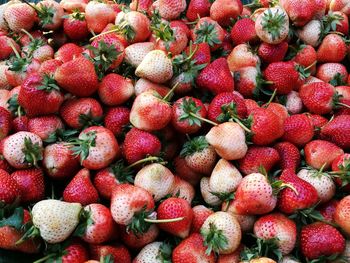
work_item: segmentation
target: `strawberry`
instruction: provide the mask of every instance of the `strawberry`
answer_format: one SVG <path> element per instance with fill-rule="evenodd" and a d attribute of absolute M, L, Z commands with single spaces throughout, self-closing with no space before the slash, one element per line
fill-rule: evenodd
<path fill-rule="evenodd" d="M 32 27 L 33 27 L 36 20 L 36 13 L 34 9 L 30 6 L 24 3 L 15 3 L 17 4 L 12 4 L 7 7 L 4 12 L 3 16 L 9 28 L 13 31 L 18 33 L 19 32 L 23 29 L 30 31 Z"/>
<path fill-rule="evenodd" d="M 204 42 L 202 43 L 189 45 L 185 50 L 187 56 L 191 56 L 191 54 L 193 55 L 192 60 L 196 65 L 209 64 L 210 64 L 211 58 L 210 47 L 208 43 Z"/>
<path fill-rule="evenodd" d="M 83 52 L 83 48 L 73 43 L 67 43 L 63 45 L 57 50 L 57 51 L 54 56 L 54 58 L 64 63 L 68 62 L 80 56 L 81 56 L 82 52 Z"/>
<path fill-rule="evenodd" d="M 49 59 L 42 62 L 38 71 L 39 74 L 44 75 L 54 75 L 54 74 L 58 67 L 62 65 L 62 62 L 59 60 L 53 59 Z"/>
<path fill-rule="evenodd" d="M 317 51 L 317 58 L 318 62 L 340 62 L 345 58 L 347 50 L 346 45 L 342 37 L 336 34 L 328 34 L 323 40 Z"/>
<path fill-rule="evenodd" d="M 224 255 L 224 254 L 219 255 L 217 262 L 218 263 L 225 263 L 236 262 L 240 262 L 241 255 L 240 257 L 240 255 L 243 249 L 243 245 L 240 245 L 233 253 Z"/>
<path fill-rule="evenodd" d="M 233 252 L 237 249 L 240 244 L 241 240 L 241 229 L 239 224 L 237 220 L 234 216 L 230 214 L 225 212 L 219 211 L 209 216 L 205 221 L 201 228 L 200 232 L 203 237 L 204 241 L 204 245 L 207 246 L 206 254 L 210 254 L 212 250 L 216 253 L 223 254 L 229 254 Z"/>
<path fill-rule="evenodd" d="M 265 240 L 272 240 L 274 239 L 276 243 L 279 250 L 281 251 L 282 255 L 288 255 L 294 248 L 296 244 L 297 234 L 296 223 L 284 215 L 280 213 L 274 213 L 267 215 L 263 216 L 256 221 L 254 225 L 254 233 L 256 237 Z"/>
<path fill-rule="evenodd" d="M 1 49 L 0 54 L 0 60 L 4 60 L 10 57 L 10 55 L 14 54 L 14 51 L 11 46 L 13 46 L 18 52 L 20 49 L 20 48 L 18 44 L 11 38 L 6 36 L 0 36 L 0 45 Z M 10 41 L 11 45 L 9 43 Z"/>
<path fill-rule="evenodd" d="M 12 123 L 12 127 L 14 132 L 25 131 L 29 131 L 28 124 L 29 120 L 27 116 L 20 116 L 13 119 Z"/>
<path fill-rule="evenodd" d="M 213 51 L 219 48 L 223 42 L 224 41 L 225 33 L 224 29 L 214 20 L 209 17 L 203 17 L 198 20 L 198 21 L 195 27 L 191 32 L 191 35 L 193 40 L 195 44 L 206 43 L 209 45 L 211 50 Z"/>
<path fill-rule="evenodd" d="M 87 22 L 84 14 L 78 11 L 77 11 L 70 14 L 64 19 L 63 24 L 63 28 L 64 32 L 69 38 L 73 40 L 78 41 L 85 39 L 89 34 L 88 28 L 87 26 Z"/>
<path fill-rule="evenodd" d="M 55 143 L 49 145 L 45 147 L 43 155 L 43 167 L 47 175 L 51 178 L 57 180 L 69 178 L 78 172 L 79 168 L 79 162 L 78 158 L 72 158 L 73 153 L 71 149 L 64 143 Z"/>
<path fill-rule="evenodd" d="M 337 92 L 341 97 L 343 99 L 349 100 L 350 98 L 350 90 L 349 86 L 339 86 L 335 87 L 335 88 Z"/>
<path fill-rule="evenodd" d="M 137 81 L 135 84 L 135 95 L 137 96 L 146 91 L 151 90 L 155 91 L 160 95 L 163 97 L 167 95 L 170 90 L 170 89 L 165 86 L 165 85 L 154 83 L 146 79 L 141 78 L 137 80 Z"/>
<path fill-rule="evenodd" d="M 78 98 L 76 99 L 69 99 L 65 101 L 62 105 L 60 109 L 60 115 L 65 122 L 68 126 L 74 129 L 80 129 L 84 127 L 93 125 L 94 124 L 98 124 L 103 115 L 103 110 L 100 104 L 96 99 L 90 98 Z"/>
<path fill-rule="evenodd" d="M 231 19 L 235 19 L 242 13 L 243 7 L 242 2 L 238 0 L 231 1 L 229 0 L 217 0 L 211 5 L 210 10 L 210 17 L 214 20 L 218 22 L 221 26 L 226 26 L 230 25 Z"/>
<path fill-rule="evenodd" d="M 188 182 L 187 181 L 182 179 L 178 176 L 175 176 L 175 178 L 171 193 L 169 193 L 173 196 L 175 196 L 184 199 L 190 203 L 192 203 L 193 200 L 195 196 L 195 190 L 193 186 Z"/>
<path fill-rule="evenodd" d="M 62 130 L 64 127 L 63 123 L 61 119 L 55 115 L 49 115 L 47 116 L 37 117 L 29 119 L 28 124 L 28 131 L 33 133 L 37 135 L 44 141 L 48 140 L 51 134 L 52 137 L 53 135 L 58 130 Z"/>
<path fill-rule="evenodd" d="M 76 96 L 85 97 L 92 95 L 98 88 L 98 81 L 96 73 L 94 67 L 93 63 L 83 57 L 79 57 L 63 64 L 56 71 L 54 76 L 59 86 Z"/>
<path fill-rule="evenodd" d="M 157 225 L 156 224 L 152 224 L 147 231 L 142 234 L 143 235 L 136 234 L 131 231 L 127 231 L 127 227 L 123 226 L 121 228 L 121 238 L 123 242 L 128 248 L 133 249 L 141 249 L 147 245 L 153 242 L 157 239 L 158 236 L 160 231 Z"/>
<path fill-rule="evenodd" d="M 238 160 L 239 168 L 242 172 L 242 173 L 246 175 L 259 172 L 260 167 L 262 167 L 268 172 L 280 161 L 280 157 L 278 151 L 273 148 L 268 147 L 250 146 L 246 154 L 242 159 Z"/>
<path fill-rule="evenodd" d="M 198 173 L 195 172 L 188 167 L 186 162 L 184 158 L 178 157 L 177 156 L 174 160 L 175 171 L 178 176 L 182 179 L 194 185 L 198 184 L 198 183 L 202 177 L 202 175 Z"/>
<path fill-rule="evenodd" d="M 213 146 L 218 155 L 223 158 L 227 160 L 235 160 L 243 158 L 246 154 L 248 148 L 245 141 L 245 136 L 244 131 L 238 124 L 230 122 L 226 122 L 215 126 L 209 131 L 205 137 L 208 143 Z"/>
<path fill-rule="evenodd" d="M 151 51 L 155 49 L 155 44 L 152 42 L 142 42 L 138 43 L 132 44 L 125 48 L 124 53 L 125 51 L 125 55 L 124 59 L 126 62 L 134 67 L 138 67 L 141 63 L 145 56 Z"/>
<path fill-rule="evenodd" d="M 207 255 L 206 250 L 206 248 L 204 244 L 203 245 L 204 240 L 202 236 L 201 235 L 197 233 L 193 233 L 188 237 L 180 242 L 177 247 L 173 250 L 172 257 L 172 262 L 175 263 L 181 263 L 185 260 L 184 259 L 188 260 L 188 262 L 205 263 L 214 263 L 215 261 L 215 257 L 214 253 L 209 252 Z"/>
<path fill-rule="evenodd" d="M 215 94 L 218 94 L 224 92 L 228 92 L 233 91 L 234 87 L 234 82 L 227 62 L 225 58 L 221 58 L 215 60 L 210 64 L 205 67 L 198 76 L 196 80 L 196 84 L 200 87 L 208 90 Z"/>
<path fill-rule="evenodd" d="M 163 223 L 159 224 L 159 228 L 166 232 L 178 237 L 183 238 L 188 237 L 190 230 L 193 216 L 193 212 L 191 206 L 185 199 L 172 197 L 167 199 L 160 204 L 157 210 L 157 218 L 161 220 L 171 219 L 176 218 L 182 217 L 183 218 L 180 222 L 175 222 Z"/>
<path fill-rule="evenodd" d="M 304 209 L 310 208 L 318 202 L 318 195 L 316 189 L 312 185 L 298 177 L 293 170 L 287 169 L 282 172 L 282 174 L 279 179 L 284 183 L 291 185 L 294 188 L 287 188 L 282 190 L 279 195 L 278 202 L 278 209 L 282 212 L 287 214 L 291 214 Z"/>
<path fill-rule="evenodd" d="M 0 87 L 3 92 L 6 92 L 9 88 L 10 90 L 10 86 L 8 82 L 6 77 L 6 73 L 5 73 L 8 68 L 8 66 L 6 65 L 0 65 Z M 5 99 L 3 96 L 2 98 L 5 100 Z M 1 106 L 1 102 L 0 104 Z"/>
<path fill-rule="evenodd" d="M 335 212 L 334 217 L 335 222 L 339 225 L 344 232 L 348 234 L 350 233 L 350 227 L 349 220 L 347 220 L 349 216 L 350 210 L 350 197 L 348 196 L 347 196 L 340 200 L 340 201 L 336 208 Z"/>
<path fill-rule="evenodd" d="M 304 150 L 305 160 L 308 165 L 316 169 L 321 169 L 322 166 L 324 169 L 328 169 L 336 158 L 341 155 L 344 154 L 344 151 L 336 145 L 330 142 L 322 140 L 314 140 L 305 145 Z"/>
<path fill-rule="evenodd" d="M 248 67 L 243 67 L 239 69 L 235 70 L 234 79 L 235 84 L 235 88 L 240 94 L 246 98 L 251 98 L 257 94 L 259 93 L 259 88 L 260 84 L 259 82 L 260 74 L 257 68 L 250 66 L 246 66 Z M 254 105 L 257 106 L 258 108 L 258 105 Z"/>
<path fill-rule="evenodd" d="M 258 39 L 255 29 L 255 23 L 252 19 L 248 18 L 242 18 L 235 23 L 230 32 L 232 41 L 233 41 L 234 45 L 237 45 L 249 42 L 255 43 Z"/>
<path fill-rule="evenodd" d="M 130 9 L 134 11 L 146 11 L 144 12 L 148 13 L 152 10 L 151 9 L 153 2 L 152 0 L 144 0 L 138 1 L 132 0 L 130 4 Z"/>
<path fill-rule="evenodd" d="M 25 109 L 26 113 L 29 117 L 57 113 L 64 99 L 62 94 L 54 79 L 47 75 L 42 76 L 35 73 L 30 75 L 23 81 L 18 97 L 18 101 L 20 105 Z M 42 102 L 45 101 L 48 103 L 46 107 L 42 107 Z"/>
<path fill-rule="evenodd" d="M 111 131 L 112 131 L 115 136 L 119 136 L 123 134 L 123 130 L 129 123 L 129 119 L 130 111 L 128 108 L 124 107 L 113 107 L 115 108 L 110 108 L 106 113 L 104 121 L 105 127 Z"/>
<path fill-rule="evenodd" d="M 340 177 L 335 176 L 337 177 L 333 178 L 335 179 L 335 183 L 339 186 L 341 186 L 344 191 L 348 192 L 350 186 L 348 185 L 349 181 L 347 173 L 349 169 L 349 165 L 350 155 L 346 153 L 341 155 L 340 155 L 332 162 L 332 166 L 331 166 L 333 173 L 334 173 Z"/>
<path fill-rule="evenodd" d="M 77 139 L 72 140 L 69 145 L 71 146 L 75 156 L 79 156 L 81 164 L 85 168 L 95 170 L 101 169 L 106 167 L 114 161 L 119 154 L 119 146 L 117 141 L 111 131 L 103 127 L 97 126 L 91 126 L 80 133 Z"/>
<path fill-rule="evenodd" d="M 11 114 L 8 110 L 2 107 L 0 107 L 0 140 L 4 139 L 9 133 L 11 129 L 11 123 L 12 119 Z"/>
<path fill-rule="evenodd" d="M 323 81 L 331 84 L 334 86 L 339 86 L 346 83 L 348 77 L 348 73 L 346 67 L 343 65 L 339 63 L 324 63 L 317 68 L 316 77 Z"/>
<path fill-rule="evenodd" d="M 259 173 L 253 173 L 244 177 L 239 185 L 237 190 L 235 194 L 234 205 L 236 207 L 236 211 L 240 214 L 248 214 L 252 215 L 259 214 L 265 214 L 271 212 L 275 207 L 277 202 L 277 198 L 274 194 L 273 188 L 272 187 L 265 176 Z"/>
<path fill-rule="evenodd" d="M 20 187 L 17 183 L 15 179 L 10 176 L 5 170 L 0 169 L 0 180 L 1 184 L 0 193 L 0 201 L 5 203 L 6 204 L 11 204 L 18 198 L 20 198 L 21 192 Z"/>
<path fill-rule="evenodd" d="M 210 13 L 210 9 L 211 3 L 209 0 L 190 0 L 186 13 L 186 18 L 191 22 L 192 22 L 198 19 L 198 14 L 199 16 L 200 17 L 208 17 Z"/>
<path fill-rule="evenodd" d="M 278 44 L 282 42 L 287 38 L 289 30 L 289 20 L 286 11 L 280 7 L 272 7 L 274 8 L 269 8 L 259 14 L 257 18 L 255 23 L 255 27 L 256 33 L 261 40 L 267 43 L 272 44 Z"/>
<path fill-rule="evenodd" d="M 79 203 L 83 205 L 86 205 L 98 202 L 98 195 L 97 191 L 93 185 L 90 178 L 90 171 L 84 168 L 77 173 L 69 183 L 64 190 L 63 195 L 63 200 L 67 202 L 74 203 Z"/>
<path fill-rule="evenodd" d="M 285 41 L 282 42 L 274 45 L 263 42 L 260 45 L 258 51 L 259 56 L 263 62 L 267 63 L 280 62 L 283 60 L 288 50 L 288 43 Z"/>
<path fill-rule="evenodd" d="M 150 262 L 159 263 L 164 262 L 164 260 L 171 260 L 171 248 L 168 244 L 161 242 L 153 242 L 142 248 L 142 249 L 137 255 L 133 262 L 134 263 L 152 263 Z"/>
<path fill-rule="evenodd" d="M 295 171 L 299 166 L 300 164 L 300 158 L 301 160 L 300 154 L 298 148 L 294 145 L 288 142 L 279 142 L 281 143 L 277 143 L 274 147 L 277 151 L 280 157 L 280 166 L 282 170 L 287 169 L 291 169 Z"/>
<path fill-rule="evenodd" d="M 191 229 L 191 233 L 199 233 L 200 231 L 200 229 L 207 218 L 214 213 L 211 209 L 208 208 L 203 205 L 197 205 L 192 208 L 193 214 L 192 224 Z"/>
<path fill-rule="evenodd" d="M 125 157 L 128 163 L 131 164 L 143 159 L 149 155 L 156 156 L 160 154 L 161 147 L 161 143 L 158 138 L 154 135 L 148 132 L 140 130 L 136 128 L 132 128 L 126 135 L 124 140 L 123 149 Z"/>
<path fill-rule="evenodd" d="M 307 143 L 311 141 L 314 135 L 314 128 L 311 122 L 307 116 L 303 114 L 297 114 L 289 117 L 285 120 L 284 125 L 284 134 L 282 138 L 285 141 L 292 143 L 297 146 L 300 147 L 304 146 Z"/>
<path fill-rule="evenodd" d="M 159 0 L 159 4 L 158 9 L 159 7 L 159 13 L 161 17 L 167 20 L 173 20 L 179 17 L 182 12 L 185 11 L 187 5 L 185 0 L 174 1 L 168 0 Z"/>
<path fill-rule="evenodd" d="M 171 171 L 167 168 L 161 164 L 157 163 L 153 163 L 145 166 L 136 174 L 134 184 L 136 186 L 144 189 L 148 191 L 154 197 L 154 201 L 158 201 L 170 194 L 172 190 L 174 184 L 175 178 Z"/>
<path fill-rule="evenodd" d="M 295 26 L 303 26 L 309 22 L 311 20 L 312 20 L 317 10 L 316 0 L 310 0 L 312 1 L 304 0 L 300 1 L 292 0 L 283 0 L 282 2 L 281 0 L 281 5 L 284 9 Z"/>
<path fill-rule="evenodd" d="M 217 193 L 213 194 L 210 188 L 210 187 L 209 183 L 210 179 L 209 177 L 202 177 L 200 181 L 200 189 L 201 195 L 206 204 L 210 205 L 211 206 L 217 206 L 221 204 L 222 202 L 223 201 L 219 198 L 220 194 L 219 196 L 220 193 Z M 226 194 L 224 196 L 226 199 Z M 216 194 L 218 195 L 215 195 Z"/>
<path fill-rule="evenodd" d="M 40 63 L 39 60 L 32 58 L 21 58 L 19 54 L 17 53 L 15 57 L 12 58 L 9 62 L 9 67 L 5 70 L 5 74 L 8 82 L 13 87 L 21 85 L 25 78 L 32 73 L 34 73 L 38 71 L 40 67 Z"/>
<path fill-rule="evenodd" d="M 59 3 L 56 2 L 51 0 L 44 0 L 40 2 L 34 7 L 34 8 L 37 14 L 39 21 L 39 25 L 41 25 L 43 29 L 50 30 L 55 30 L 61 27 L 63 20 L 64 10 Z"/>
<path fill-rule="evenodd" d="M 320 135 L 321 138 L 332 142 L 344 149 L 349 149 L 350 147 L 350 142 L 348 138 L 349 137 L 344 136 L 350 128 L 349 123 L 350 115 L 341 115 L 336 117 L 322 127 Z"/>
<path fill-rule="evenodd" d="M 260 59 L 258 55 L 254 53 L 250 46 L 248 44 L 244 43 L 245 44 L 240 44 L 234 47 L 233 49 L 227 58 L 228 65 L 231 72 L 237 71 L 240 69 L 247 67 L 257 67 L 260 63 Z"/>
<path fill-rule="evenodd" d="M 322 256 L 331 256 L 335 254 L 340 254 L 344 251 L 345 247 L 345 240 L 341 233 L 334 227 L 325 223 L 317 222 L 310 225 L 304 226 L 301 231 L 300 244 L 302 253 L 306 258 L 310 260 L 319 258 Z"/>
<path fill-rule="evenodd" d="M 307 68 L 308 67 L 311 65 L 315 65 L 315 63 L 317 59 L 317 55 L 316 51 L 313 46 L 309 45 L 299 45 L 298 47 L 297 45 L 297 50 L 295 55 L 292 59 L 292 61 L 296 62 L 298 64 Z M 310 71 L 313 72 L 314 72 L 314 70 L 315 66 L 311 66 Z"/>
<path fill-rule="evenodd" d="M 11 176 L 16 182 L 21 193 L 21 203 L 31 203 L 39 201 L 44 199 L 45 193 L 44 177 L 42 169 L 32 168 L 34 169 L 18 170 L 12 173 Z"/>
<path fill-rule="evenodd" d="M 318 210 L 325 220 L 329 222 L 334 222 L 334 217 L 336 208 L 339 202 L 338 200 L 332 199 L 331 200 L 325 203 L 320 205 L 318 208 Z"/>
<path fill-rule="evenodd" d="M 101 33 L 108 23 L 114 22 L 115 18 L 115 13 L 111 5 L 108 5 L 107 3 L 95 1 L 91 1 L 86 5 L 85 12 L 85 17 L 89 31 L 93 31 L 95 33 Z"/>
<path fill-rule="evenodd" d="M 38 161 L 42 160 L 42 153 L 43 151 L 41 138 L 37 135 L 29 132 L 18 132 L 13 134 L 6 138 L 4 143 L 3 150 L 3 154 L 4 158 L 8 161 L 11 166 L 17 169 L 23 169 L 38 165 Z"/>
<path fill-rule="evenodd" d="M 123 245 L 119 244 L 112 244 L 110 245 L 90 245 L 90 253 L 93 259 L 100 260 L 102 256 L 102 258 L 110 256 L 114 262 L 120 262 L 131 263 L 132 262 L 130 253 L 127 248 Z"/>
<path fill-rule="evenodd" d="M 158 83 L 164 83 L 171 79 L 173 75 L 173 69 L 172 65 L 171 60 L 167 57 L 165 52 L 160 50 L 153 50 L 148 53 L 144 58 L 141 63 L 136 69 L 135 73 L 138 77 L 145 78 L 153 82 Z"/>
<path fill-rule="evenodd" d="M 125 103 L 128 99 L 132 97 L 134 93 L 134 87 L 131 80 L 123 77 L 117 74 L 112 73 L 103 77 L 99 85 L 98 92 L 100 100 L 107 106 L 116 106 Z"/>
<path fill-rule="evenodd" d="M 348 15 L 350 14 L 350 6 L 348 2 L 343 0 L 333 0 L 329 1 L 329 10 L 332 11 L 340 11 Z"/>

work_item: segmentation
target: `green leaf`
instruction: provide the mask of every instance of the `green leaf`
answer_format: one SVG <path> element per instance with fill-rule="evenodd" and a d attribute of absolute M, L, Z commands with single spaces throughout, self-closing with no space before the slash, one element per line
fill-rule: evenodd
<path fill-rule="evenodd" d="M 191 139 L 184 144 L 182 149 L 180 153 L 180 156 L 183 157 L 190 156 L 196 153 L 201 152 L 209 147 L 209 144 L 205 138 L 205 136 L 199 136 L 192 139 Z"/>
<path fill-rule="evenodd" d="M 43 158 L 42 151 L 42 147 L 38 144 L 40 143 L 33 143 L 30 137 L 25 137 L 24 140 L 24 147 L 22 150 L 25 156 L 25 160 L 26 162 L 35 166 L 38 167 L 38 161 L 41 161 Z"/>
<path fill-rule="evenodd" d="M 0 220 L 0 227 L 6 226 L 10 226 L 15 228 L 15 229 L 19 230 L 21 229 L 24 216 L 24 211 L 22 207 L 19 207 L 15 209 L 13 214 L 9 217 L 5 219 Z"/>

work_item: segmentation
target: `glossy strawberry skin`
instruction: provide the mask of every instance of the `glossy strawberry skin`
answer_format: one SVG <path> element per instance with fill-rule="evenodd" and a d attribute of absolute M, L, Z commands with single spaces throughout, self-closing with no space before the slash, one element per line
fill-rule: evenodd
<path fill-rule="evenodd" d="M 11 114 L 8 110 L 2 107 L 0 107 L 0 140 L 5 138 L 9 133 L 10 132 L 12 119 Z"/>
<path fill-rule="evenodd" d="M 282 138 L 284 140 L 294 144 L 295 145 L 299 147 L 303 146 L 310 141 L 311 141 L 314 135 L 314 128 L 311 122 L 307 116 L 303 114 L 297 114 L 289 117 L 285 120 L 284 125 L 284 134 Z"/>
<path fill-rule="evenodd" d="M 130 263 L 132 262 L 130 253 L 126 247 L 124 245 L 120 244 L 112 244 L 110 245 L 90 245 L 90 250 L 91 258 L 96 260 L 100 260 L 101 257 L 111 255 L 113 258 L 115 263 L 116 262 Z"/>
<path fill-rule="evenodd" d="M 75 40 L 82 40 L 88 36 L 90 34 L 89 33 L 86 20 L 85 19 L 79 20 L 81 19 L 76 19 L 72 17 L 69 17 L 65 19 L 63 23 L 63 29 L 65 33 L 70 39 Z"/>
<path fill-rule="evenodd" d="M 71 244 L 65 249 L 65 254 L 66 255 L 62 256 L 62 263 L 79 262 L 83 262 L 87 260 L 89 258 L 87 249 L 82 245 L 84 244 L 77 242 L 75 242 Z"/>
<path fill-rule="evenodd" d="M 252 19 L 248 18 L 244 18 L 237 21 L 232 28 L 231 33 L 230 31 L 232 42 L 233 40 L 234 45 L 237 45 L 248 42 L 256 42 L 257 38 L 257 36 L 255 30 L 255 23 Z"/>
<path fill-rule="evenodd" d="M 283 60 L 288 50 L 288 43 L 286 42 L 282 42 L 278 44 L 274 45 L 263 42 L 259 47 L 258 52 L 260 58 L 266 63 L 268 63 L 279 62 Z"/>
<path fill-rule="evenodd" d="M 192 22 L 193 21 L 194 21 L 198 18 L 197 14 L 201 17 L 205 17 L 209 16 L 211 3 L 210 2 L 209 0 L 191 0 L 188 6 L 188 8 L 186 14 L 187 19 Z"/>
<path fill-rule="evenodd" d="M 115 107 L 107 110 L 104 121 L 105 125 L 105 127 L 112 131 L 115 136 L 119 136 L 122 135 L 124 129 L 129 123 L 130 110 L 126 107 Z"/>
<path fill-rule="evenodd" d="M 277 143 L 274 147 L 277 151 L 280 157 L 280 166 L 282 170 L 287 169 L 291 169 L 294 171 L 299 167 L 301 158 L 300 153 L 297 147 L 291 143 L 287 142 L 279 142 L 281 143 Z"/>
<path fill-rule="evenodd" d="M 4 170 L 0 170 L 0 180 L 1 184 L 0 191 L 0 200 L 6 204 L 10 204 L 14 202 L 18 196 L 19 198 L 20 196 L 20 189 L 16 181 Z"/>
<path fill-rule="evenodd" d="M 350 140 L 348 136 L 347 135 L 350 131 L 350 115 L 341 115 L 336 117 L 331 121 L 324 126 L 322 127 L 320 135 L 322 139 L 325 139 L 330 141 L 336 144 L 340 147 L 344 149 L 349 149 L 350 147 Z"/>
<path fill-rule="evenodd" d="M 206 43 L 200 43 L 198 44 L 194 44 L 193 43 L 192 48 L 188 47 L 185 49 L 186 54 L 189 56 L 191 52 L 195 51 L 194 56 L 193 54 L 193 59 L 197 65 L 204 64 L 210 64 L 211 59 L 210 46 Z"/>

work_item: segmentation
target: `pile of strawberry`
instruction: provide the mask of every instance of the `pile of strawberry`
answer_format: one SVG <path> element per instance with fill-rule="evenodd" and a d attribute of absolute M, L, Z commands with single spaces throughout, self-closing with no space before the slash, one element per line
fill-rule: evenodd
<path fill-rule="evenodd" d="M 63 0 L 59 3 L 49 0 L 44 0 L 36 4 L 14 0 L 0 6 L 0 248 L 35 255 L 36 262 L 91 263 L 95 262 L 140 263 L 237 263 L 350 262 L 350 80 L 348 60 L 350 56 L 349 22 L 350 0 L 258 0 L 245 6 L 238 0 L 133 0 L 130 5 L 112 1 Z"/>

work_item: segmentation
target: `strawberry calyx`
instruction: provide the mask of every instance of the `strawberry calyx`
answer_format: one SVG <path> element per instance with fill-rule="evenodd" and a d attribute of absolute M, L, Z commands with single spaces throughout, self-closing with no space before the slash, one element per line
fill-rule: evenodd
<path fill-rule="evenodd" d="M 124 160 L 120 159 L 122 160 L 118 160 L 116 163 L 112 164 L 109 168 L 109 171 L 113 174 L 120 183 L 132 183 L 134 182 L 133 171 L 125 166 Z"/>
<path fill-rule="evenodd" d="M 73 155 L 75 156 L 79 156 L 81 164 L 85 159 L 87 159 L 89 155 L 89 151 L 91 147 L 95 147 L 96 145 L 96 131 L 92 131 L 87 133 L 83 133 L 80 137 L 80 138 L 71 139 L 67 144 L 71 149 L 73 151 Z"/>
<path fill-rule="evenodd" d="M 163 241 L 159 248 L 158 255 L 157 254 L 156 259 L 160 260 L 163 263 L 171 263 L 172 250 L 172 246 L 169 244 Z"/>
<path fill-rule="evenodd" d="M 26 114 L 23 108 L 19 105 L 18 100 L 18 94 L 14 94 L 7 102 L 9 106 L 8 108 L 11 113 L 15 116 L 20 117 Z"/>
<path fill-rule="evenodd" d="M 184 144 L 180 153 L 180 156 L 184 158 L 185 157 L 190 156 L 198 152 L 200 152 L 208 148 L 209 146 L 209 144 L 205 138 L 205 136 L 200 136 L 190 139 Z"/>
<path fill-rule="evenodd" d="M 346 85 L 345 76 L 341 74 L 339 72 L 335 74 L 333 78 L 329 81 L 329 85 L 330 84 L 335 87 L 337 86 L 341 86 Z"/>
<path fill-rule="evenodd" d="M 240 257 L 241 261 L 249 261 L 256 258 L 262 257 L 266 257 L 274 259 L 278 261 L 280 261 L 281 260 L 283 256 L 281 251 L 279 248 L 278 243 L 278 239 L 276 238 L 266 239 L 258 238 L 254 235 L 250 235 L 253 236 L 256 240 L 255 244 L 251 247 L 249 248 L 247 247 L 241 252 Z"/>
<path fill-rule="evenodd" d="M 201 234 L 204 240 L 204 244 L 207 248 L 206 250 L 206 254 L 209 255 L 213 252 L 214 252 L 219 255 L 219 251 L 227 246 L 228 242 L 228 241 L 227 237 L 223 234 L 223 230 L 217 228 L 217 227 L 214 223 L 210 223 L 209 225 L 209 229 L 207 230 L 203 229 L 201 230 Z"/>
<path fill-rule="evenodd" d="M 85 19 L 85 13 L 80 11 L 79 9 L 74 9 L 72 13 L 68 15 L 63 16 L 62 18 L 71 18 L 75 20 L 82 21 L 86 20 Z"/>
<path fill-rule="evenodd" d="M 298 39 L 295 45 L 289 45 L 288 47 L 288 51 L 287 55 L 286 55 L 284 60 L 286 61 L 290 61 L 291 60 L 299 53 L 305 48 L 306 48 L 307 45 L 301 42 L 300 39 Z"/>
<path fill-rule="evenodd" d="M 42 150 L 39 144 L 40 143 L 33 143 L 30 137 L 25 137 L 24 140 L 24 147 L 22 150 L 22 151 L 24 154 L 25 158 L 25 162 L 31 164 L 36 167 L 40 167 L 38 165 L 38 161 L 40 161 L 43 159 Z"/>
<path fill-rule="evenodd" d="M 200 25 L 198 29 L 195 30 L 196 38 L 195 44 L 206 43 L 208 43 L 211 47 L 215 45 L 220 45 L 222 42 L 219 40 L 218 35 L 217 29 L 215 25 L 216 24 L 209 23 L 206 21 Z"/>
<path fill-rule="evenodd" d="M 342 107 L 349 108 L 350 108 L 350 105 L 340 102 L 340 101 L 343 96 L 337 92 L 335 92 L 332 99 L 332 104 L 334 109 L 338 109 Z"/>
<path fill-rule="evenodd" d="M 55 14 L 55 10 L 53 7 L 40 5 L 40 7 L 37 6 L 32 4 L 26 0 L 20 0 L 24 3 L 28 5 L 35 10 L 37 14 L 40 21 L 39 22 L 40 25 L 43 26 L 54 23 L 53 22 L 53 18 Z"/>
<path fill-rule="evenodd" d="M 45 45 L 45 43 L 43 39 L 39 38 L 34 38 L 27 30 L 23 29 L 20 30 L 23 32 L 29 37 L 30 41 L 30 42 L 27 47 L 28 47 L 28 50 L 26 51 L 30 52 L 26 54 L 26 56 L 31 57 L 32 57 L 34 51 L 41 47 Z"/>
<path fill-rule="evenodd" d="M 79 123 L 83 126 L 81 127 L 86 128 L 92 126 L 101 126 L 103 123 L 103 117 L 101 116 L 92 116 L 92 113 L 90 109 L 89 112 L 86 114 L 80 114 L 79 117 Z"/>
<path fill-rule="evenodd" d="M 0 219 L 1 217 L 0 223 L 0 227 L 9 226 L 15 228 L 16 230 L 20 230 L 22 226 L 22 224 L 24 217 L 24 211 L 22 207 L 18 207 L 13 210 L 12 214 L 6 217 L 5 212 L 6 212 L 4 208 L 0 209 Z"/>
<path fill-rule="evenodd" d="M 331 32 L 337 32 L 336 30 L 337 26 L 342 24 L 341 21 L 345 19 L 340 15 L 339 14 L 335 14 L 331 11 L 329 11 L 327 15 L 323 16 L 321 23 L 321 32 L 320 39 L 322 40 L 325 36 Z"/>
<path fill-rule="evenodd" d="M 70 140 L 73 137 L 71 136 L 75 136 L 78 132 L 77 130 L 70 130 L 60 129 L 56 129 L 54 132 L 49 135 L 47 139 L 44 140 L 45 143 L 49 143 L 49 144 L 57 142 L 61 142 Z"/>
<path fill-rule="evenodd" d="M 79 216 L 79 220 L 80 222 L 76 228 L 73 234 L 73 236 L 81 237 L 86 233 L 86 229 L 94 224 L 94 222 L 91 216 L 91 210 L 89 207 L 89 210 L 82 209 Z"/>
<path fill-rule="evenodd" d="M 60 91 L 60 87 L 57 84 L 57 83 L 53 77 L 54 76 L 47 75 L 49 74 L 44 74 L 43 79 L 40 86 L 36 87 L 37 90 L 41 90 L 50 93 L 48 92 L 56 91 Z"/>
<path fill-rule="evenodd" d="M 262 28 L 271 34 L 272 40 L 278 39 L 280 36 L 281 30 L 283 29 L 286 19 L 286 14 L 282 11 L 281 13 L 279 9 L 275 12 L 277 13 L 272 13 L 271 9 L 267 9 L 267 12 L 263 14 L 262 21 Z"/>
<path fill-rule="evenodd" d="M 29 66 L 31 62 L 31 58 L 27 57 L 24 57 L 22 58 L 11 41 L 9 41 L 8 44 L 14 52 L 15 55 L 10 58 L 7 62 L 7 65 L 10 67 L 8 68 L 10 71 L 21 72 L 26 72 L 27 70 L 28 64 Z"/>
<path fill-rule="evenodd" d="M 165 45 L 168 50 L 170 46 L 170 45 L 175 39 L 174 34 L 174 30 L 170 27 L 170 23 L 161 19 L 159 12 L 155 12 L 152 17 L 150 29 L 151 29 L 153 33 L 156 38 L 156 42 L 161 40 L 165 42 Z"/>
<path fill-rule="evenodd" d="M 214 192 L 210 191 L 211 194 L 219 198 L 221 202 L 225 204 L 224 208 L 221 210 L 225 212 L 228 210 L 231 200 L 232 202 L 235 198 L 235 192 Z"/>

